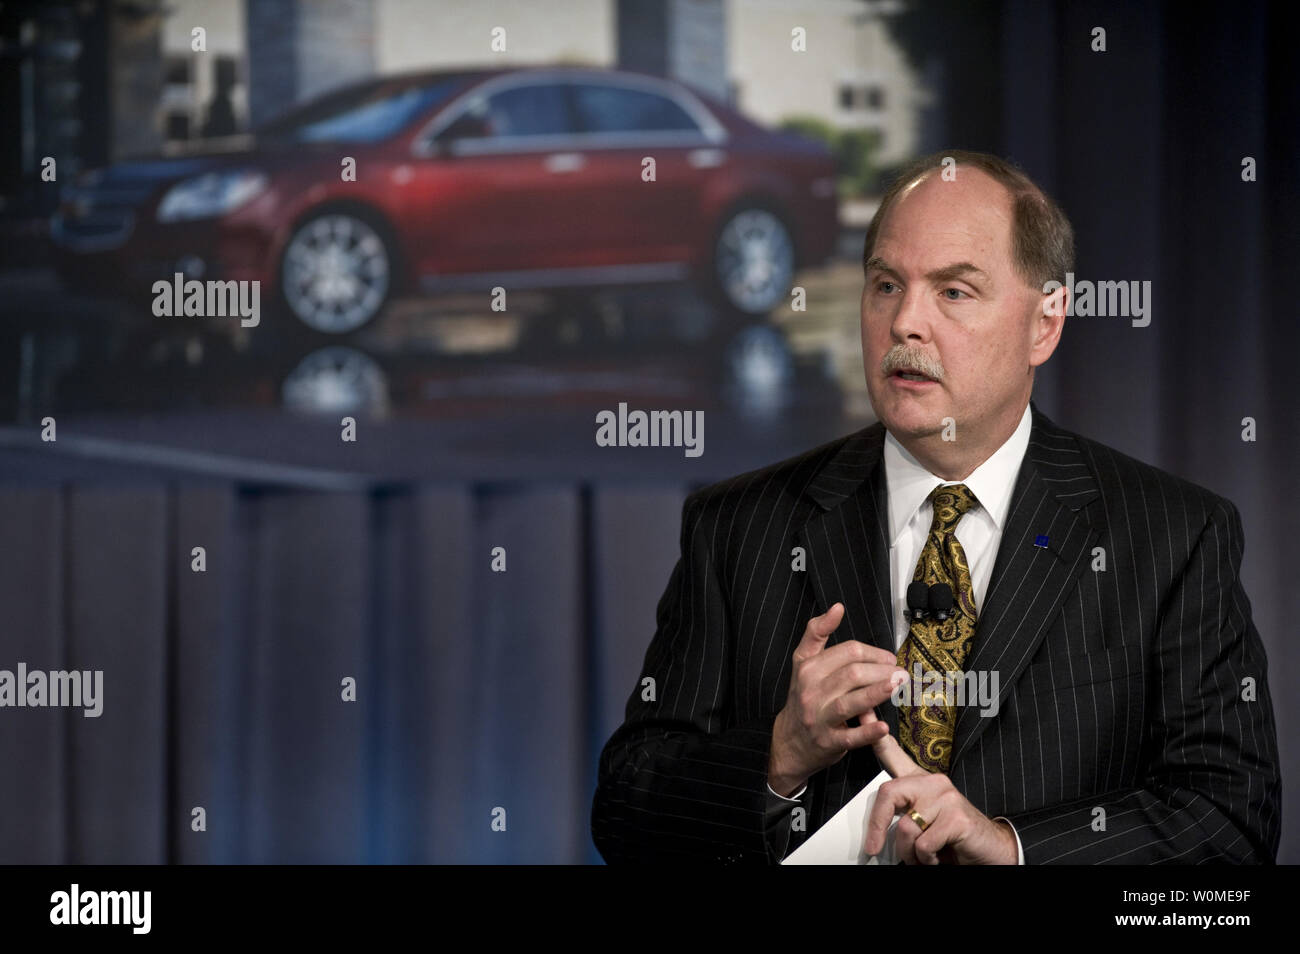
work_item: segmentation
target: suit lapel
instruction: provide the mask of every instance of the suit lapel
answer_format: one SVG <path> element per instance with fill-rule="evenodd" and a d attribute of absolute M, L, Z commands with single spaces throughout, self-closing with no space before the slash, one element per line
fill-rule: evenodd
<path fill-rule="evenodd" d="M 999 712 L 1087 562 L 1099 531 L 1087 519 L 1086 507 L 1099 493 L 1073 436 L 1057 427 L 1031 403 L 1032 425 L 1030 440 L 1017 479 L 967 669 L 999 671 Z M 811 481 L 806 492 L 814 504 L 811 515 L 794 537 L 809 555 L 808 570 L 819 613 L 837 601 L 845 604 L 844 622 L 828 640 L 828 646 L 853 638 L 894 652 L 894 611 L 890 577 L 886 480 L 883 461 L 884 427 L 877 423 L 851 436 Z M 857 749 L 829 769 L 817 797 L 814 814 L 824 821 L 880 770 L 870 749 Z M 962 707 L 955 730 L 953 764 L 979 737 L 992 719 L 979 717 L 979 706 Z M 890 702 L 879 708 L 895 738 L 898 733 L 898 709 Z M 1045 546 L 1035 545 L 1040 535 L 1048 538 Z"/>
<path fill-rule="evenodd" d="M 1028 447 L 1019 472 L 983 607 L 979 611 L 975 640 L 965 670 L 999 672 L 998 712 L 1006 704 L 1013 687 L 1059 612 L 1062 602 L 1087 564 L 1099 530 L 1088 522 L 1085 508 L 1098 494 L 1096 483 L 1071 435 L 1057 427 L 1031 404 L 1033 423 Z M 966 705 L 960 710 L 954 736 L 953 764 L 969 749 L 993 719 L 981 716 L 978 705 Z M 1048 537 L 1044 546 L 1036 543 L 1040 536 Z"/>
<path fill-rule="evenodd" d="M 828 638 L 827 647 L 853 638 L 895 652 L 887 533 L 886 486 L 882 454 L 884 427 L 877 423 L 852 436 L 811 481 L 806 493 L 816 504 L 807 522 L 796 531 L 796 541 L 808 554 L 808 571 L 819 614 L 838 601 L 845 605 L 845 615 L 839 628 Z M 879 770 L 870 748 L 855 750 L 828 770 L 822 796 L 830 799 L 832 810 L 857 791 Z M 877 708 L 895 736 L 898 731 L 897 707 L 887 703 Z"/>

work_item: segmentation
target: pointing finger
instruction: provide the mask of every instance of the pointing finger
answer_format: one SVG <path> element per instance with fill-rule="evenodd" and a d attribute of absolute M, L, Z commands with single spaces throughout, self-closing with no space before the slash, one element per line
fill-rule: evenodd
<path fill-rule="evenodd" d="M 799 659 L 821 652 L 830 634 L 834 632 L 842 620 L 844 612 L 843 604 L 838 602 L 830 607 L 825 614 L 809 619 L 802 638 L 796 650 Z"/>

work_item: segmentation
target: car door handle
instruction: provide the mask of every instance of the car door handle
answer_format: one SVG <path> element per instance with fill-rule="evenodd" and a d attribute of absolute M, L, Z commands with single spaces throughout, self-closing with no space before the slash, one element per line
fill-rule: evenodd
<path fill-rule="evenodd" d="M 722 165 L 726 157 L 722 150 L 714 148 L 693 149 L 688 156 L 688 163 L 695 168 L 712 168 Z"/>
<path fill-rule="evenodd" d="M 544 161 L 545 168 L 551 173 L 564 173 L 577 171 L 585 166 L 585 158 L 581 153 L 569 152 L 548 155 Z"/>

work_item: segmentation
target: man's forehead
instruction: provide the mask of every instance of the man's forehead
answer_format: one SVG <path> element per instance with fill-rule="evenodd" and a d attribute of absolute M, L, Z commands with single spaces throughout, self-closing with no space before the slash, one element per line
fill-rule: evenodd
<path fill-rule="evenodd" d="M 963 169 L 957 181 L 948 182 L 933 174 L 902 193 L 887 212 L 874 245 L 873 258 L 879 257 L 897 268 L 902 265 L 927 270 L 960 261 L 970 261 L 985 269 L 995 260 L 1009 255 L 1013 220 L 1010 193 L 996 181 L 978 170 Z"/>
<path fill-rule="evenodd" d="M 955 225 L 943 228 L 902 228 L 891 231 L 882 230 L 870 257 L 864 263 L 864 269 L 890 270 L 901 274 L 905 272 L 928 273 L 964 264 L 991 274 L 1010 263 L 1007 242 L 989 230 L 966 230 Z"/>
<path fill-rule="evenodd" d="M 951 178 L 945 178 L 940 170 L 933 170 L 914 180 L 901 190 L 894 203 L 893 209 L 928 198 L 949 202 L 971 203 L 985 208 L 1009 212 L 1012 196 L 1009 188 L 979 167 L 967 165 L 956 168 Z"/>

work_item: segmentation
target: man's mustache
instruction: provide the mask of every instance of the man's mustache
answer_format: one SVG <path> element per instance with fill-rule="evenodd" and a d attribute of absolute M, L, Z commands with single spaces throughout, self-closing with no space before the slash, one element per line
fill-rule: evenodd
<path fill-rule="evenodd" d="M 933 358 L 924 351 L 896 344 L 884 356 L 881 364 L 882 372 L 886 377 L 900 371 L 921 374 L 936 381 L 942 381 L 945 373 L 942 364 L 937 358 Z"/>

